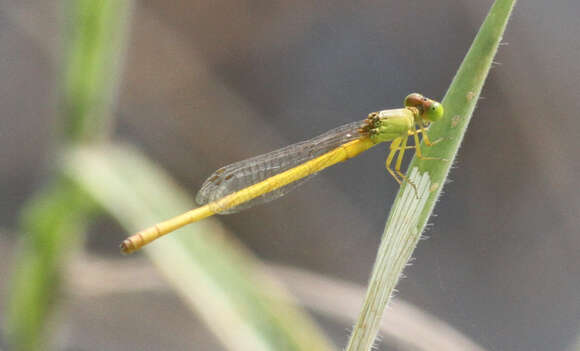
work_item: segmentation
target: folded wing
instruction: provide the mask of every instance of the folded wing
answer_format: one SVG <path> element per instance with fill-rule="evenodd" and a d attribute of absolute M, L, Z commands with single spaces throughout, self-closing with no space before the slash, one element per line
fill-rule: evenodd
<path fill-rule="evenodd" d="M 309 140 L 296 143 L 274 151 L 228 165 L 217 170 L 204 182 L 196 197 L 196 201 L 200 206 L 211 202 L 285 171 L 330 151 L 343 144 L 362 137 L 360 128 L 364 126 L 366 120 L 354 122 L 336 128 Z M 235 207 L 222 212 L 221 214 L 235 213 L 248 208 L 271 201 L 283 196 L 315 175 L 315 173 L 309 176 L 275 190 Z"/>

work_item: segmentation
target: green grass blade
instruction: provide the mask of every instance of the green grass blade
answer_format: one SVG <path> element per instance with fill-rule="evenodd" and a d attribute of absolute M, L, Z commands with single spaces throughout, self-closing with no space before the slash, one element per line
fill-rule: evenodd
<path fill-rule="evenodd" d="M 59 175 L 54 175 L 55 179 L 27 203 L 23 211 L 21 228 L 22 244 L 16 258 L 6 321 L 7 341 L 13 350 L 46 350 L 51 348 L 46 326 L 50 325 L 51 318 L 58 305 L 58 296 L 63 265 L 72 243 L 76 243 L 92 212 L 89 198 L 75 184 L 65 180 Z M 59 143 L 71 147 L 78 143 L 86 143 L 102 139 L 107 133 L 112 117 L 112 106 L 115 95 L 130 11 L 132 1 L 100 0 L 65 0 L 63 6 L 66 21 L 62 72 L 61 101 L 61 118 L 62 130 Z"/>
<path fill-rule="evenodd" d="M 74 184 L 61 178 L 54 182 L 30 201 L 22 213 L 21 230 L 23 234 L 21 246 L 11 283 L 11 291 L 6 320 L 7 340 L 12 350 L 48 350 L 49 346 L 46 336 L 54 307 L 58 300 L 59 288 L 61 280 L 61 271 L 66 260 L 71 246 L 75 246 L 78 233 L 84 231 L 87 224 L 87 218 L 93 207 L 90 199 Z"/>
<path fill-rule="evenodd" d="M 371 349 L 377 334 L 380 320 L 396 284 L 416 245 L 438 198 L 450 170 L 451 162 L 456 155 L 497 50 L 516 0 L 497 0 L 492 7 L 442 101 L 445 109 L 445 118 L 433 124 L 428 133 L 431 140 L 444 139 L 440 143 L 432 147 L 423 147 L 425 156 L 443 158 L 451 161 L 431 161 L 414 158 L 409 167 L 408 176 L 417 186 L 418 200 L 411 186 L 407 185 L 401 187 L 387 221 L 369 284 L 362 310 L 354 327 L 346 351 L 366 351 Z"/>
<path fill-rule="evenodd" d="M 65 0 L 63 5 L 66 23 L 64 30 L 66 47 L 64 60 L 61 100 L 63 135 L 66 141 L 83 142 L 99 140 L 107 136 L 112 122 L 112 107 L 118 86 L 120 68 L 123 58 L 124 48 L 132 1 L 102 0 Z"/>
<path fill-rule="evenodd" d="M 332 350 L 331 346 L 313 322 L 296 307 L 286 293 L 262 273 L 259 263 L 231 236 L 214 220 L 208 219 L 183 228 L 145 248 L 145 252 L 173 285 L 184 300 L 203 320 L 228 349 L 264 351 L 283 350 Z M 193 201 L 161 170 L 137 152 L 119 146 L 74 152 L 66 164 L 66 173 L 78 183 L 103 207 L 122 224 L 129 233 L 136 232 L 148 223 L 152 224 L 194 207 Z"/>

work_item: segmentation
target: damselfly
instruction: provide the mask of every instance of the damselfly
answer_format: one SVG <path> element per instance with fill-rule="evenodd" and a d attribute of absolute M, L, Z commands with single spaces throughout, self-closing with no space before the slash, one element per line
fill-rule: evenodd
<path fill-rule="evenodd" d="M 366 119 L 341 126 L 312 139 L 294 144 L 269 153 L 231 164 L 215 171 L 203 184 L 196 197 L 199 207 L 146 229 L 124 240 L 121 246 L 122 253 L 131 253 L 158 238 L 183 226 L 216 214 L 229 214 L 279 198 L 327 167 L 354 157 L 377 144 L 391 141 L 390 150 L 386 160 L 386 168 L 399 184 L 406 182 L 415 187 L 401 171 L 404 152 L 408 149 L 415 149 L 417 157 L 423 159 L 438 159 L 425 157 L 421 153 L 419 138 L 420 132 L 427 147 L 432 145 L 426 133 L 426 126 L 441 119 L 444 113 L 442 104 L 416 93 L 407 96 L 404 102 L 404 108 L 386 110 L 370 113 Z M 414 138 L 414 146 L 407 146 L 409 136 Z M 394 167 L 390 167 L 397 156 Z"/>

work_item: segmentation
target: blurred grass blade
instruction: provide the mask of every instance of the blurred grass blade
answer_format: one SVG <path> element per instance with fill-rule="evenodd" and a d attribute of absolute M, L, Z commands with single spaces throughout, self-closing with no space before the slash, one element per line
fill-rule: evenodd
<path fill-rule="evenodd" d="M 21 251 L 17 254 L 8 308 L 8 317 L 6 322 L 7 338 L 12 350 L 50 350 L 47 327 L 58 302 L 57 296 L 59 291 L 62 266 L 72 245 L 77 242 L 79 233 L 83 233 L 92 207 L 88 197 L 74 184 L 55 174 L 54 179 L 36 196 L 27 203 L 23 211 Z M 131 1 L 101 0 L 65 0 L 62 7 L 66 12 L 64 17 L 66 21 L 62 74 L 61 109 L 61 122 L 63 129 L 59 143 L 72 147 L 76 143 L 86 143 L 100 139 L 107 134 L 112 117 L 112 107 L 117 88 L 118 74 L 126 36 Z"/>
<path fill-rule="evenodd" d="M 98 140 L 107 136 L 112 122 L 112 108 L 118 87 L 120 66 L 122 62 L 132 4 L 130 0 L 65 0 L 62 5 L 65 12 L 65 65 L 63 69 L 63 86 L 61 95 L 62 121 L 64 136 L 67 141 L 82 142 Z"/>
<path fill-rule="evenodd" d="M 347 347 L 348 351 L 366 351 L 372 348 L 384 310 L 392 294 L 393 290 L 419 239 L 431 214 L 450 170 L 451 162 L 437 161 L 422 161 L 415 157 L 409 167 L 408 176 L 417 185 L 419 198 L 415 197 L 411 187 L 407 185 L 401 187 L 388 218 L 369 284 L 362 311 L 352 333 Z M 429 131 L 430 140 L 444 139 L 440 143 L 432 147 L 423 147 L 426 156 L 453 160 L 457 152 L 489 71 L 516 0 L 497 0 L 492 7 L 442 101 L 445 109 L 445 118 L 433 124 Z"/>
<path fill-rule="evenodd" d="M 209 219 L 186 227 L 146 248 L 145 252 L 173 285 L 188 305 L 204 319 L 208 326 L 229 350 L 331 350 L 332 348 L 313 322 L 295 307 L 291 298 L 262 272 L 256 259 L 220 226 L 217 221 Z M 175 185 L 164 172 L 135 151 L 120 147 L 111 146 L 73 152 L 65 167 L 68 175 L 80 185 L 130 232 L 138 231 L 147 223 L 154 223 L 195 206 L 186 193 Z"/>
<path fill-rule="evenodd" d="M 73 184 L 63 179 L 59 179 L 29 202 L 22 214 L 21 232 L 24 233 L 18 258 L 13 274 L 11 292 L 6 321 L 7 340 L 12 350 L 48 350 L 49 346 L 46 336 L 55 304 L 57 300 L 61 278 L 61 270 L 71 246 L 75 246 L 78 233 L 84 231 L 88 222 L 87 218 L 92 207 L 91 200 Z"/>

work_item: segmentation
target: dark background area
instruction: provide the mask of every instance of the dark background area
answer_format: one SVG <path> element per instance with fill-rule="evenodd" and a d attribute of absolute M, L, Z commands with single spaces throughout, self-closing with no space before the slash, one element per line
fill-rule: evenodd
<path fill-rule="evenodd" d="M 317 135 L 336 126 L 366 117 L 368 112 L 401 106 L 403 98 L 412 90 L 440 100 L 492 3 L 485 1 L 350 2 L 170 1 L 146 0 L 135 4 L 118 104 L 114 140 L 135 144 L 172 174 L 193 195 L 210 172 L 223 165 Z M 580 194 L 577 179 L 580 174 L 580 101 L 580 1 L 519 1 L 512 18 L 464 142 L 426 236 L 413 255 L 416 259 L 397 288 L 399 297 L 440 318 L 490 350 L 568 350 L 580 331 Z M 220 219 L 262 259 L 365 285 L 397 185 L 384 169 L 385 147 L 381 146 L 327 171 L 279 201 Z M 0 1 L 0 101 L 4 110 L 0 122 L 0 246 L 3 254 L 0 285 L 0 297 L 4 297 L 13 248 L 17 246 L 17 217 L 24 200 L 44 184 L 54 162 L 57 109 L 61 17 L 59 2 Z M 119 297 L 97 298 L 81 303 L 71 294 L 62 319 L 67 326 L 61 333 L 72 347 L 83 342 L 85 350 L 114 349 L 102 339 L 115 340 L 116 327 L 155 328 L 155 323 L 136 326 L 128 311 L 116 307 Z M 162 316 L 178 330 L 150 340 L 151 349 L 219 348 L 170 291 L 142 294 L 138 299 L 150 309 L 143 319 Z M 101 221 L 86 242 L 88 252 L 114 262 L 128 259 L 117 257 L 117 242 L 125 235 L 114 222 Z M 348 326 L 328 323 L 329 334 L 342 336 L 334 340 L 337 345 L 345 345 Z"/>

